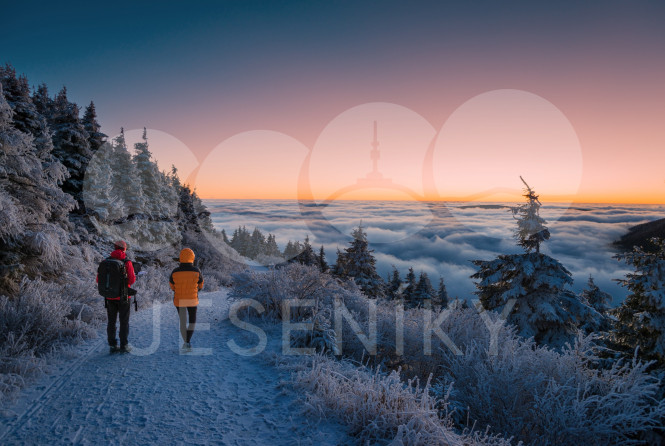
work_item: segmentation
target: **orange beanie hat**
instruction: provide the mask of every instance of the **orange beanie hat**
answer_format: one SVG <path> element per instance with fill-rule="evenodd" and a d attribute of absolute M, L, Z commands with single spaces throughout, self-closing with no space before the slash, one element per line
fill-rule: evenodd
<path fill-rule="evenodd" d="M 195 254 L 192 250 L 188 248 L 183 248 L 180 253 L 179 260 L 182 263 L 193 263 L 195 258 Z"/>

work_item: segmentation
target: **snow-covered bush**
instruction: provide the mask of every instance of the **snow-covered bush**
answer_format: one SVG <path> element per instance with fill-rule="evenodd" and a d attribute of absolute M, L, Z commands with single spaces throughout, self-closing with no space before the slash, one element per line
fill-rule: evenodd
<path fill-rule="evenodd" d="M 346 361 L 337 361 L 321 356 L 314 356 L 309 364 L 302 363 L 294 375 L 296 383 L 308 391 L 307 401 L 310 408 L 320 414 L 331 414 L 349 426 L 350 432 L 364 444 L 420 445 L 509 445 L 509 441 L 481 433 L 456 433 L 449 418 L 439 418 L 440 407 L 446 407 L 446 399 L 439 401 L 430 395 L 428 382 L 423 385 L 416 380 L 402 381 L 397 370 L 386 374 L 354 365 Z"/>
<path fill-rule="evenodd" d="M 311 299 L 318 303 L 318 307 L 292 307 L 292 319 L 309 322 L 321 317 L 330 324 L 325 327 L 335 334 L 334 298 L 339 297 L 355 322 L 355 329 L 344 319 L 341 356 L 392 371 L 400 370 L 401 381 L 416 378 L 423 384 L 431 376 L 435 384 L 433 392 L 444 404 L 445 412 L 460 432 L 469 426 L 534 444 L 625 444 L 651 430 L 665 414 L 665 402 L 657 400 L 658 382 L 646 372 L 646 365 L 640 362 L 619 364 L 604 370 L 595 354 L 594 336 L 580 337 L 573 344 L 558 351 L 519 336 L 514 327 L 503 322 L 496 313 L 453 305 L 446 309 L 402 308 L 400 302 L 367 298 L 356 288 L 348 288 L 315 269 L 294 264 L 279 270 L 267 272 L 245 272 L 235 276 L 233 295 L 239 298 L 254 298 L 266 308 L 263 318 L 281 320 L 281 304 L 287 299 Z M 371 416 L 384 417 L 366 429 L 387 430 L 384 412 L 356 413 L 371 410 L 359 403 L 373 401 L 378 391 L 362 390 L 352 377 L 332 368 L 335 362 L 320 363 L 305 379 L 314 391 L 330 399 L 324 405 L 354 426 L 362 426 Z M 376 324 L 376 351 L 373 355 L 356 331 L 369 338 L 374 319 Z M 412 432 L 406 426 L 418 426 L 417 433 L 427 429 L 419 414 L 418 420 L 399 425 L 404 427 L 391 432 Z M 307 347 L 312 333 L 292 333 L 292 339 Z M 406 444 L 428 444 L 428 434 L 419 433 L 416 440 L 404 440 Z M 368 439 L 372 436 L 358 427 L 356 433 Z M 346 400 L 338 397 L 343 392 L 350 392 Z M 376 375 L 373 382 L 383 381 L 382 375 Z M 399 382 L 398 374 L 389 379 Z M 325 386 L 332 386 L 329 395 Z"/>
<path fill-rule="evenodd" d="M 141 273 L 133 287 L 137 290 L 137 294 L 136 298 L 141 307 L 147 307 L 156 302 L 168 302 L 173 296 L 173 292 L 169 286 L 169 277 L 173 268 L 152 266 L 146 266 L 142 268 Z"/>
<path fill-rule="evenodd" d="M 658 425 L 665 413 L 665 402 L 656 400 L 658 382 L 645 372 L 646 364 L 637 362 L 615 364 L 609 369 L 600 369 L 595 366 L 598 359 L 593 352 L 593 336 L 579 337 L 574 344 L 560 352 L 537 346 L 530 340 L 525 340 L 507 331 L 501 338 L 497 355 L 489 355 L 487 346 L 480 342 L 466 345 L 462 356 L 445 355 L 442 362 L 445 366 L 445 373 L 441 378 L 441 388 L 446 390 L 452 382 L 454 391 L 450 394 L 451 404 L 464 412 L 456 415 L 474 420 L 481 426 L 490 425 L 493 432 L 510 435 L 529 444 L 628 444 L 639 435 Z"/>
<path fill-rule="evenodd" d="M 0 296 L 0 333 L 3 333 L 3 338 L 0 342 L 0 391 L 4 394 L 10 393 L 24 384 L 24 379 L 40 369 L 44 355 L 51 352 L 60 345 L 66 342 L 77 342 L 83 339 L 94 337 L 95 333 L 89 325 L 79 320 L 72 320 L 67 317 L 71 311 L 69 297 L 63 294 L 63 289 L 57 284 L 25 279 L 21 283 L 17 295 L 13 297 Z"/>

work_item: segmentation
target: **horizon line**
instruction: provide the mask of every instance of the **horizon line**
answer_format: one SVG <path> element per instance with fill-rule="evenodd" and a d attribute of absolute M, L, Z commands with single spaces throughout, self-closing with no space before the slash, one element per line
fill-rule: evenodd
<path fill-rule="evenodd" d="M 454 200 L 436 199 L 424 200 L 402 199 L 369 199 L 337 199 L 333 201 L 358 202 L 401 202 L 424 203 L 474 203 L 478 204 L 489 203 L 516 203 L 515 201 L 497 200 L 478 201 L 464 200 Z M 625 205 L 657 205 L 664 206 L 665 202 L 647 202 L 601 201 L 579 201 L 557 200 L 539 200 L 543 203 L 560 204 L 581 205 L 598 205 L 602 204 Z M 199 198 L 202 200 L 216 200 L 239 201 L 285 201 L 308 202 L 313 202 L 319 204 L 324 204 L 326 200 L 318 200 L 311 198 L 304 199 L 292 198 L 250 198 L 246 197 L 242 198 L 214 197 Z"/>

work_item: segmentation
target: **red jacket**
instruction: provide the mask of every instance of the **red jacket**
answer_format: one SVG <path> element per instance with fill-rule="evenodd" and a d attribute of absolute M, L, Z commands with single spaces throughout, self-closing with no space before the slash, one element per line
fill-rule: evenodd
<path fill-rule="evenodd" d="M 128 278 L 128 286 L 131 287 L 131 285 L 135 283 L 136 278 L 132 262 L 128 260 L 125 264 L 127 274 Z M 110 257 L 115 259 L 122 260 L 126 259 L 126 254 L 123 250 L 116 249 L 111 253 Z M 107 300 L 118 300 L 121 298 L 119 297 L 115 298 L 110 298 Z M 98 275 L 96 280 L 98 283 Z M 132 296 L 127 296 L 130 298 Z"/>

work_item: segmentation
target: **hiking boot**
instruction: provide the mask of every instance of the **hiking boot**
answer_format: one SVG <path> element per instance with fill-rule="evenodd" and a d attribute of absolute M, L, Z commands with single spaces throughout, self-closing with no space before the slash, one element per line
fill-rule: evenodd
<path fill-rule="evenodd" d="M 132 347 L 131 346 L 127 344 L 128 345 L 121 346 L 119 350 L 119 352 L 124 353 L 129 353 L 132 349 Z"/>
<path fill-rule="evenodd" d="M 111 345 L 110 348 L 110 353 L 116 353 L 120 351 L 119 347 L 116 345 Z"/>
<path fill-rule="evenodd" d="M 182 344 L 181 350 L 186 351 L 191 351 L 192 349 L 192 347 L 190 342 L 186 342 Z"/>

